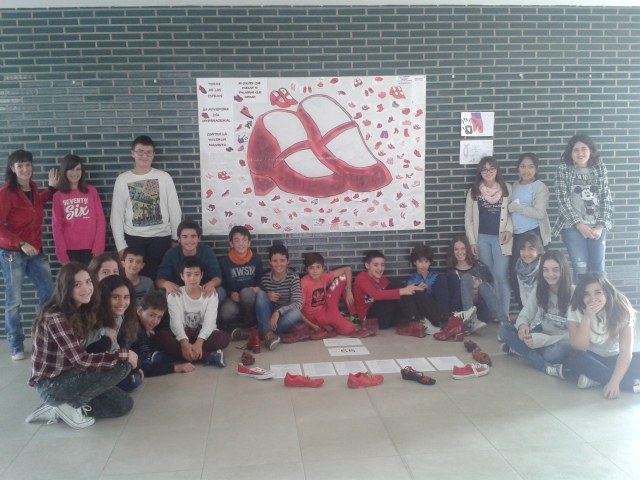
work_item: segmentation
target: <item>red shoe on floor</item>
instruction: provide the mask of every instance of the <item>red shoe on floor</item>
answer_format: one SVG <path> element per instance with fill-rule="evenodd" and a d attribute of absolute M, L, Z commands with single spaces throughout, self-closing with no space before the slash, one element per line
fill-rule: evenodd
<path fill-rule="evenodd" d="M 353 338 L 365 338 L 371 336 L 375 336 L 377 332 L 369 330 L 365 327 L 361 327 L 361 328 L 352 332 L 350 336 Z"/>
<path fill-rule="evenodd" d="M 455 341 L 464 341 L 464 327 L 462 319 L 458 318 L 459 317 L 449 316 L 446 328 L 442 331 L 434 334 L 433 338 L 440 341 L 452 340 Z"/>
<path fill-rule="evenodd" d="M 317 379 L 312 379 L 307 376 L 299 375 L 293 375 L 288 372 L 287 371 L 284 381 L 285 386 L 290 387 L 304 387 L 315 388 L 319 387 L 324 384 L 324 379 L 321 378 Z"/>
<path fill-rule="evenodd" d="M 426 337 L 426 332 L 425 334 L 424 328 L 421 322 L 417 321 L 414 321 L 403 327 L 396 328 L 395 333 L 399 335 L 412 336 L 420 338 Z"/>
<path fill-rule="evenodd" d="M 362 328 L 366 328 L 370 331 L 374 332 L 374 334 L 378 332 L 379 330 L 379 323 L 377 318 L 365 318 L 362 322 Z"/>
<path fill-rule="evenodd" d="M 489 365 L 481 364 L 468 364 L 463 367 L 453 366 L 452 377 L 455 379 L 463 379 L 480 377 L 488 374 L 490 369 Z"/>
<path fill-rule="evenodd" d="M 241 363 L 246 366 L 249 366 L 254 364 L 255 363 L 255 359 L 251 354 L 247 352 L 243 352 L 241 356 Z"/>
<path fill-rule="evenodd" d="M 309 340 L 311 333 L 312 333 L 310 328 L 307 324 L 303 323 L 304 324 L 296 324 L 290 333 L 281 337 L 281 343 L 286 344 L 290 344 L 299 342 Z"/>
<path fill-rule="evenodd" d="M 356 374 L 349 374 L 347 383 L 349 388 L 354 388 L 376 386 L 382 384 L 384 379 L 383 375 L 373 375 L 367 372 L 367 373 L 360 372 Z"/>
<path fill-rule="evenodd" d="M 336 336 L 337 332 L 332 328 L 330 327 L 326 327 L 328 328 L 321 328 L 317 331 L 311 334 L 309 338 L 314 341 L 321 340 L 328 338 L 332 338 Z"/>
<path fill-rule="evenodd" d="M 491 360 L 488 354 L 478 349 L 472 353 L 472 358 L 476 361 L 481 364 L 485 364 L 489 366 L 493 365 L 492 364 Z"/>

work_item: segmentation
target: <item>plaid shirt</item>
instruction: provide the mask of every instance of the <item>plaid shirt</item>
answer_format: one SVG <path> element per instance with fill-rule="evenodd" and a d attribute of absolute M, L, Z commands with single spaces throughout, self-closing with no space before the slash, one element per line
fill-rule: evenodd
<path fill-rule="evenodd" d="M 558 201 L 558 217 L 552 231 L 552 236 L 557 236 L 563 228 L 575 227 L 578 223 L 582 223 L 583 220 L 579 213 L 573 207 L 571 200 L 571 193 L 573 189 L 575 180 L 575 167 L 569 166 L 562 162 L 557 169 L 556 180 L 556 193 Z M 607 173 L 604 163 L 600 162 L 592 167 L 598 192 L 597 192 L 600 208 L 599 215 L 595 222 L 603 225 L 605 229 L 610 230 L 612 227 L 613 203 L 610 190 Z"/>
<path fill-rule="evenodd" d="M 75 369 L 82 371 L 109 371 L 119 363 L 126 363 L 128 359 L 128 349 L 121 349 L 115 352 L 94 354 L 88 354 L 74 334 L 64 315 L 60 313 L 47 314 L 37 331 L 33 342 L 32 365 L 32 373 L 28 383 L 32 387 L 42 380 L 53 378 L 68 370 Z"/>

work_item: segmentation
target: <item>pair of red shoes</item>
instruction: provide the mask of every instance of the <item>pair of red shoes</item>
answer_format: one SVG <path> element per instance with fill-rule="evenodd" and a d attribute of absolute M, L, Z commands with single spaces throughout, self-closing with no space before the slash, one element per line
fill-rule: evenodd
<path fill-rule="evenodd" d="M 317 379 L 312 379 L 307 376 L 291 374 L 288 371 L 285 376 L 284 382 L 285 386 L 290 387 L 302 387 L 315 388 L 319 387 L 324 384 L 324 379 L 321 378 Z"/>
<path fill-rule="evenodd" d="M 271 92 L 270 97 L 270 101 L 271 105 L 277 106 L 283 108 L 287 108 L 293 105 L 298 104 L 298 101 L 293 98 L 290 94 L 286 88 L 280 88 L 279 90 L 275 90 Z"/>
<path fill-rule="evenodd" d="M 421 338 L 427 337 L 425 332 L 423 324 L 419 321 L 411 321 L 407 326 L 401 327 L 396 328 L 395 333 L 399 335 L 410 336 Z"/>
<path fill-rule="evenodd" d="M 471 340 L 464 341 L 464 346 L 468 353 L 472 353 L 472 358 L 480 364 L 484 364 L 489 366 L 493 365 L 490 358 L 489 355 L 481 351 L 480 347 L 475 342 Z"/>

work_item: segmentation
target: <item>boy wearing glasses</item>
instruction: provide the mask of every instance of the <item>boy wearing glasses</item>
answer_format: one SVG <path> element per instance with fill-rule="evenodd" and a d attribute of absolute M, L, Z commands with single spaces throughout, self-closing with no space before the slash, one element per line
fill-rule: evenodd
<path fill-rule="evenodd" d="M 155 150 L 154 142 L 149 136 L 138 136 L 132 143 L 131 154 L 134 160 L 134 168 L 119 175 L 114 186 L 110 221 L 116 247 L 121 257 L 126 247 L 135 247 L 141 249 L 144 253 L 145 266 L 140 273 L 155 280 L 157 270 L 165 252 L 172 246 L 172 239 L 177 240 L 177 228 L 182 216 L 181 209 L 172 177 L 167 173 L 152 167 Z"/>

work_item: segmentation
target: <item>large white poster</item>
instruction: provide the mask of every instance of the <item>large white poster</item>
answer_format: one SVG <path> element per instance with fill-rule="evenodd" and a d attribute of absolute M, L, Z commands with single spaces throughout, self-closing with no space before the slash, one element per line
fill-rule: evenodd
<path fill-rule="evenodd" d="M 233 225 L 243 225 L 256 233 L 393 230 L 424 229 L 424 153 L 426 89 L 425 76 L 378 76 L 372 77 L 295 78 L 197 78 L 198 112 L 200 142 L 203 228 L 205 234 L 226 234 Z"/>

